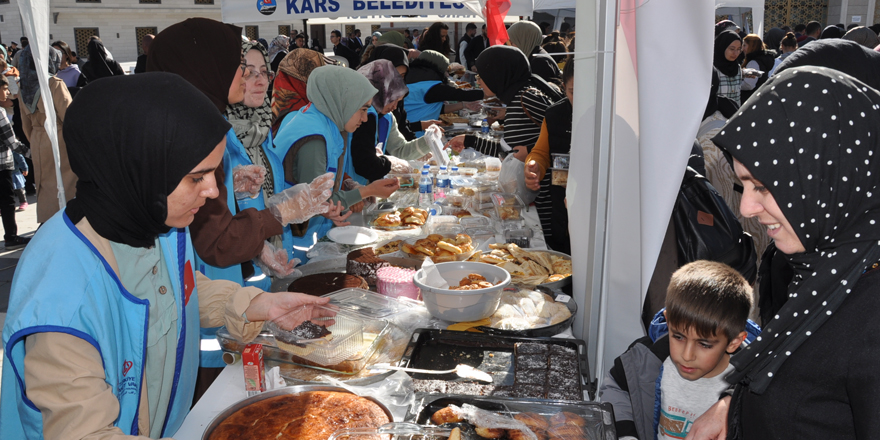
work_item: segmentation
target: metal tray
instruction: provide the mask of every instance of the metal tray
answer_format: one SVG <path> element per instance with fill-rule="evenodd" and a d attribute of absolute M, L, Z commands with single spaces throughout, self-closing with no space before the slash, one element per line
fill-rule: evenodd
<path fill-rule="evenodd" d="M 519 342 L 531 342 L 549 345 L 557 345 L 576 350 L 578 361 L 578 384 L 582 395 L 587 390 L 590 399 L 594 399 L 595 387 L 591 380 L 585 341 L 577 339 L 514 337 L 455 331 L 431 329 L 417 329 L 413 334 L 398 365 L 404 367 L 437 370 L 450 370 L 459 364 L 466 364 L 486 372 L 493 376 L 493 386 L 512 386 L 514 379 L 514 368 L 513 355 L 515 344 Z M 436 380 L 454 383 L 470 384 L 474 382 L 462 379 L 453 373 L 445 375 L 410 373 L 412 379 L 425 380 Z"/>
<path fill-rule="evenodd" d="M 560 289 L 566 286 L 570 286 L 572 283 L 572 276 L 570 276 L 558 281 L 543 283 L 537 286 L 542 286 L 546 287 L 550 289 Z M 522 249 L 529 252 L 542 252 L 557 256 L 562 257 L 570 261 L 572 256 L 561 252 L 545 249 L 531 249 Z"/>
<path fill-rule="evenodd" d="M 228 417 L 239 410 L 254 403 L 273 397 L 285 395 L 294 395 L 314 391 L 330 391 L 351 394 L 355 394 L 350 391 L 340 387 L 320 385 L 297 385 L 265 392 L 242 400 L 228 407 L 213 418 L 202 435 L 202 440 L 208 440 L 214 429 Z M 393 416 L 390 411 L 383 403 L 372 397 L 368 396 L 360 396 L 375 403 L 383 410 L 390 420 L 393 420 Z"/>
<path fill-rule="evenodd" d="M 616 440 L 617 436 L 614 421 L 613 407 L 610 403 L 585 402 L 573 403 L 554 401 L 538 402 L 534 401 L 504 398 L 487 398 L 467 396 L 439 395 L 421 395 L 416 400 L 405 420 L 420 424 L 430 424 L 430 417 L 437 411 L 450 405 L 461 406 L 468 403 L 481 409 L 495 412 L 512 417 L 516 414 L 524 412 L 536 413 L 546 416 L 551 416 L 563 411 L 574 413 L 584 418 L 586 422 L 586 438 L 606 440 Z"/>
<path fill-rule="evenodd" d="M 578 307 L 571 295 L 573 287 L 569 284 L 560 289 L 552 289 L 544 285 L 539 285 L 536 290 L 549 295 L 555 300 L 561 297 L 566 300 L 565 304 L 571 313 L 570 317 L 563 321 L 549 326 L 520 330 L 510 330 L 498 329 L 487 326 L 478 326 L 477 329 L 488 334 L 504 336 L 531 337 L 549 337 L 560 334 L 570 327 L 577 313 Z"/>

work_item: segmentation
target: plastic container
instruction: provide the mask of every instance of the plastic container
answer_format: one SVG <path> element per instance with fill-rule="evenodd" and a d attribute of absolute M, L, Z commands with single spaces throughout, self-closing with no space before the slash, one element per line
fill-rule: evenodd
<path fill-rule="evenodd" d="M 495 238 L 496 232 L 493 228 L 485 226 L 479 226 L 477 227 L 465 228 L 465 233 L 472 237 L 473 240 L 480 243 L 485 242 L 491 239 Z"/>
<path fill-rule="evenodd" d="M 436 440 L 448 438 L 451 433 L 452 429 L 435 426 L 423 426 L 411 423 L 401 422 L 384 424 L 378 428 L 349 428 L 338 430 L 331 435 L 327 440 L 363 440 L 392 439 L 396 440 L 400 439 L 415 440 Z"/>
<path fill-rule="evenodd" d="M 433 181 L 428 172 L 423 169 L 419 182 L 419 207 L 424 208 L 428 208 L 433 202 Z"/>
<path fill-rule="evenodd" d="M 456 189 L 446 192 L 446 198 L 450 206 L 457 208 L 465 208 L 470 205 L 470 202 L 475 199 L 476 193 L 472 188 L 471 191 L 466 191 L 467 188 L 460 189 Z"/>
<path fill-rule="evenodd" d="M 479 227 L 490 228 L 492 227 L 492 222 L 488 217 L 476 216 L 468 217 L 461 218 L 459 222 L 463 228 L 475 228 Z"/>
<path fill-rule="evenodd" d="M 419 175 L 418 173 L 394 174 L 393 173 L 386 176 L 386 178 L 397 178 L 399 182 L 401 188 L 413 188 L 417 187 L 418 183 Z"/>
<path fill-rule="evenodd" d="M 477 168 L 469 167 L 459 167 L 459 172 L 462 176 L 467 177 L 472 177 L 476 175 L 478 171 L 478 169 Z"/>
<path fill-rule="evenodd" d="M 323 366 L 330 366 L 338 364 L 356 354 L 364 345 L 364 331 L 367 326 L 365 320 L 361 317 L 341 310 L 334 306 L 324 306 L 308 305 L 287 314 L 282 317 L 285 321 L 292 319 L 297 322 L 310 321 L 315 324 L 320 325 L 326 321 L 334 321 L 332 325 L 326 326 L 332 336 L 329 340 L 321 338 L 317 341 L 307 342 L 298 346 L 291 343 L 296 339 L 292 332 L 283 330 L 276 320 L 268 322 L 266 326 L 273 334 L 278 342 L 284 341 L 286 344 L 278 346 L 293 354 Z"/>
<path fill-rule="evenodd" d="M 485 159 L 486 167 L 486 171 L 490 173 L 497 173 L 501 171 L 502 162 L 499 158 L 495 157 L 490 157 Z"/>
<path fill-rule="evenodd" d="M 502 224 L 503 228 L 506 229 L 517 225 L 521 226 L 524 222 L 522 215 L 522 211 L 525 206 L 521 199 L 516 194 L 500 193 L 493 193 L 491 197 L 496 213 L 498 219 Z"/>
<path fill-rule="evenodd" d="M 568 170 L 557 169 L 555 168 L 551 168 L 551 184 L 558 186 L 567 187 Z"/>
<path fill-rule="evenodd" d="M 340 310 L 344 310 L 352 314 L 362 316 L 368 319 L 387 319 L 399 314 L 411 312 L 416 305 L 410 302 L 402 302 L 390 297 L 378 294 L 374 292 L 358 288 L 347 288 L 322 296 L 331 298 L 330 304 L 339 307 Z"/>
<path fill-rule="evenodd" d="M 570 162 L 570 154 L 555 153 L 551 153 L 552 159 L 552 168 L 564 170 L 568 170 Z"/>
<path fill-rule="evenodd" d="M 436 267 L 442 277 L 452 286 L 458 285 L 459 281 L 470 274 L 480 274 L 490 281 L 497 283 L 494 287 L 467 291 L 443 289 L 425 284 L 425 274 L 424 269 L 420 269 L 415 275 L 414 282 L 419 288 L 426 307 L 431 315 L 442 320 L 456 322 L 475 321 L 491 316 L 497 308 L 503 291 L 510 283 L 510 275 L 505 269 L 484 263 L 459 261 L 461 262 L 436 263 Z"/>
<path fill-rule="evenodd" d="M 509 229 L 504 231 L 504 238 L 506 243 L 515 243 L 521 248 L 526 249 L 530 248 L 531 240 L 534 236 L 534 230 L 527 228 L 523 228 L 521 229 Z"/>

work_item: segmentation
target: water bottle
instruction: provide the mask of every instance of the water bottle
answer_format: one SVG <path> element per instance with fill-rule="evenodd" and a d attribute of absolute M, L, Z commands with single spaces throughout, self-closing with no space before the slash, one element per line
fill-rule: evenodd
<path fill-rule="evenodd" d="M 454 166 L 454 164 L 451 168 L 450 177 L 450 179 L 454 177 L 459 177 L 460 175 L 458 166 Z"/>
<path fill-rule="evenodd" d="M 437 178 L 437 183 L 435 193 L 435 200 L 439 199 L 443 199 L 446 197 L 446 193 L 450 188 L 450 178 L 447 172 L 447 166 L 440 166 L 439 172 Z"/>
<path fill-rule="evenodd" d="M 484 118 L 481 125 L 481 135 L 480 137 L 485 140 L 489 140 L 491 139 L 490 132 L 490 124 L 489 124 L 487 119 Z"/>
<path fill-rule="evenodd" d="M 428 208 L 434 202 L 433 198 L 432 179 L 427 170 L 423 169 L 421 173 L 421 177 L 419 181 L 419 207 L 424 208 Z"/>

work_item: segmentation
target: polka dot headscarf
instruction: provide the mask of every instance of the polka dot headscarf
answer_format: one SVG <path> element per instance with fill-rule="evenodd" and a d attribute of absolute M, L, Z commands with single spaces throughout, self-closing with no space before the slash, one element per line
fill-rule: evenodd
<path fill-rule="evenodd" d="M 762 393 L 785 360 L 833 315 L 869 266 L 880 259 L 880 166 L 880 144 L 877 132 L 880 128 L 880 92 L 841 72 L 827 68 L 807 66 L 790 69 L 775 76 L 754 94 L 713 140 L 747 168 L 770 192 L 807 251 L 787 256 L 796 273 L 788 288 L 789 299 L 755 342 L 732 358 L 737 371 L 726 379 L 732 383 L 742 383 L 755 393 Z"/>

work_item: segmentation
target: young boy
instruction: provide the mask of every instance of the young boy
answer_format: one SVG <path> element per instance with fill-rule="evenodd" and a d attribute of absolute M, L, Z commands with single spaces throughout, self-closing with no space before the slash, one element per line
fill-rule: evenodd
<path fill-rule="evenodd" d="M 13 177 L 15 166 L 13 155 L 13 151 L 20 151 L 22 146 L 15 136 L 4 109 L 0 106 L 0 214 L 4 231 L 5 248 L 8 250 L 22 248 L 28 243 L 30 239 L 18 236 L 15 215 L 16 210 L 14 192 Z M 10 95 L 8 78 L 0 74 L 0 100 L 7 100 Z"/>
<path fill-rule="evenodd" d="M 684 439 L 693 422 L 709 408 L 729 386 L 723 378 L 733 370 L 729 356 L 760 334 L 760 327 L 747 319 L 753 303 L 751 287 L 737 271 L 721 262 L 697 261 L 684 266 L 674 273 L 667 291 L 666 308 L 658 312 L 651 324 L 649 336 L 635 341 L 624 354 L 617 358 L 600 391 L 603 401 L 610 402 L 614 408 L 618 438 L 624 439 Z"/>

